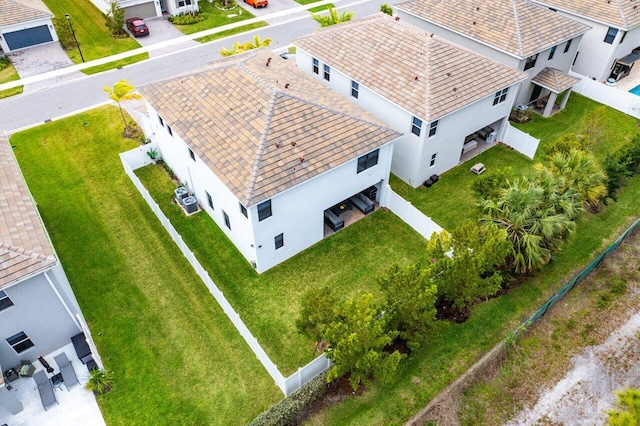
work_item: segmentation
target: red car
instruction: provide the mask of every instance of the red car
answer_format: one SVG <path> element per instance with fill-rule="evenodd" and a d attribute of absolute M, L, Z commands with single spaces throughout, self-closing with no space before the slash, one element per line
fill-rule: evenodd
<path fill-rule="evenodd" d="M 147 35 L 149 35 L 149 30 L 147 26 L 144 22 L 142 18 L 137 17 L 133 17 L 126 20 L 126 27 L 130 30 L 132 34 L 136 37 Z"/>

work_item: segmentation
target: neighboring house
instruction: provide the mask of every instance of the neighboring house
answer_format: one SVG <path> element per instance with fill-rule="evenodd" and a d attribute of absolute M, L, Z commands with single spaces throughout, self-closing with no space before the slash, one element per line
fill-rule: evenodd
<path fill-rule="evenodd" d="M 331 233 L 324 222 L 329 209 L 341 205 L 352 196 L 365 192 L 375 202 L 385 199 L 394 140 L 401 135 L 373 116 L 296 68 L 295 64 L 265 49 L 260 49 L 217 61 L 204 68 L 178 77 L 139 88 L 147 104 L 149 122 L 144 127 L 153 131 L 147 136 L 158 143 L 162 158 L 199 201 L 200 206 L 208 213 L 248 261 L 261 273 L 307 248 Z"/>
<path fill-rule="evenodd" d="M 518 70 L 525 71 L 529 77 L 522 85 L 516 99 L 516 104 L 527 104 L 536 102 L 535 106 L 545 116 L 551 115 L 558 94 L 564 92 L 559 109 L 564 108 L 572 88 L 579 80 L 567 74 L 570 69 L 583 36 L 590 27 L 574 20 L 557 14 L 543 7 L 524 0 L 460 0 L 453 2 L 449 0 L 414 0 L 396 5 L 398 15 L 402 21 L 412 24 L 491 58 Z"/>
<path fill-rule="evenodd" d="M 486 147 L 480 147 L 502 139 L 508 123 L 508 119 L 520 82 L 527 78 L 526 74 L 504 65 L 383 14 L 376 15 L 325 28 L 294 41 L 298 67 L 405 134 L 394 146 L 392 172 L 413 187 L 417 187 L 434 174 L 440 174 L 460 163 L 463 156 Z"/>
<path fill-rule="evenodd" d="M 172 16 L 199 11 L 198 0 L 117 0 L 119 4 L 124 10 L 126 19 L 133 17 L 150 18 L 163 16 L 165 13 Z M 105 5 L 108 9 L 109 4 Z"/>
<path fill-rule="evenodd" d="M 597 1 L 589 0 L 530 0 L 562 15 L 584 23 L 592 27 L 583 37 L 576 60 L 571 70 L 599 81 L 604 81 L 610 78 L 617 80 L 627 75 L 633 66 L 634 62 L 640 58 L 640 4 L 634 0 L 601 0 Z"/>
<path fill-rule="evenodd" d="M 56 254 L 7 140 L 0 133 L 0 222 L 0 371 L 4 372 L 13 367 L 20 366 L 22 360 L 34 362 L 41 356 L 45 356 L 71 343 L 71 338 L 83 332 L 84 319 L 66 276 Z M 23 408 L 5 387 L 0 377 L 0 404 L 14 414 Z"/>
<path fill-rule="evenodd" d="M 28 3 L 17 0 L 0 0 L 0 48 L 6 53 L 54 41 L 59 41 L 52 23 L 53 14 L 41 3 L 37 1 L 37 7 L 31 2 Z"/>

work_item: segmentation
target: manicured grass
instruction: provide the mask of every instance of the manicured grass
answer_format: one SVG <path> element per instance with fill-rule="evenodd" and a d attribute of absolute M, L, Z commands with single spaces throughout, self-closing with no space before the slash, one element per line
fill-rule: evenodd
<path fill-rule="evenodd" d="M 330 3 L 328 4 L 308 9 L 309 12 L 314 13 L 320 12 L 328 9 L 335 8 L 335 5 L 334 5 Z"/>
<path fill-rule="evenodd" d="M 0 99 L 20 94 L 23 92 L 23 87 L 25 86 L 19 86 L 17 87 L 0 91 Z"/>
<path fill-rule="evenodd" d="M 114 390 L 97 399 L 108 425 L 195 424 L 244 424 L 283 396 L 179 251 L 124 173 L 117 153 L 136 147 L 136 143 L 121 138 L 122 124 L 118 110 L 112 107 L 103 108 L 15 134 L 11 139 L 24 174 L 79 302 L 88 321 L 100 353 L 107 367 L 114 371 Z"/>
<path fill-rule="evenodd" d="M 209 29 L 218 27 L 232 23 L 247 20 L 253 18 L 254 16 L 239 6 L 230 10 L 221 10 L 216 8 L 213 3 L 209 3 L 208 1 L 202 1 L 198 3 L 199 7 L 199 16 L 206 18 L 198 23 L 190 25 L 173 25 L 185 35 L 191 34 Z M 234 17 L 227 17 L 230 15 L 237 15 Z"/>
<path fill-rule="evenodd" d="M 196 38 L 195 41 L 202 43 L 204 43 L 233 35 L 250 31 L 259 28 L 263 27 L 268 26 L 268 23 L 263 21 L 258 22 L 233 29 L 228 30 L 207 36 Z"/>
<path fill-rule="evenodd" d="M 149 58 L 149 53 L 143 53 L 136 55 L 121 60 L 110 62 L 105 64 L 83 69 L 82 72 L 88 75 L 99 73 L 105 71 L 112 69 L 118 68 L 138 62 L 145 60 Z"/>
<path fill-rule="evenodd" d="M 295 0 L 298 4 L 305 5 L 313 3 L 320 1 L 321 0 Z"/>
<path fill-rule="evenodd" d="M 300 298 L 308 289 L 328 285 L 344 296 L 362 291 L 378 291 L 374 279 L 394 262 L 402 264 L 423 259 L 425 240 L 392 213 L 380 210 L 350 226 L 261 275 L 257 274 L 205 212 L 187 218 L 171 200 L 175 186 L 159 167 L 149 166 L 135 171 L 182 237 L 263 347 L 271 359 L 286 376 L 316 357 L 314 343 L 298 334 L 295 328 L 295 321 L 298 315 Z"/>
<path fill-rule="evenodd" d="M 19 75 L 16 70 L 13 64 L 9 64 L 6 68 L 0 70 L 0 84 L 20 79 Z M 17 87 L 0 91 L 0 99 L 16 95 L 21 94 L 23 90 L 23 86 L 19 86 Z"/>
<path fill-rule="evenodd" d="M 114 38 L 110 36 L 101 12 L 88 0 L 43 0 L 46 5 L 56 17 L 66 23 L 65 14 L 69 14 L 77 38 L 85 60 L 89 61 L 141 47 L 133 38 Z M 76 46 L 66 52 L 70 59 L 76 64 L 82 62 Z"/>

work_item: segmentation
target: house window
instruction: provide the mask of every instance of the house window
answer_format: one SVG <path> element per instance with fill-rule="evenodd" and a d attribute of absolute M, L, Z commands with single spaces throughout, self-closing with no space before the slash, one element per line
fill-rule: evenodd
<path fill-rule="evenodd" d="M 575 65 L 576 62 L 579 54 L 581 52 L 577 51 L 579 52 L 576 52 L 576 54 L 572 63 L 572 66 Z"/>
<path fill-rule="evenodd" d="M 195 155 L 193 151 L 189 148 L 188 149 L 190 157 L 193 161 L 196 161 Z"/>
<path fill-rule="evenodd" d="M 246 207 L 241 203 L 239 203 L 241 213 L 246 217 L 248 217 L 248 215 Z"/>
<path fill-rule="evenodd" d="M 626 36 L 627 32 L 628 31 L 622 31 L 622 33 L 621 38 L 619 43 L 620 43 L 621 45 L 624 40 Z"/>
<path fill-rule="evenodd" d="M 610 44 L 612 44 L 618 32 L 618 29 L 610 27 L 609 27 L 606 35 L 604 39 L 604 42 Z"/>
<path fill-rule="evenodd" d="M 431 157 L 430 163 L 430 167 L 433 167 L 434 166 L 436 161 L 437 153 L 434 153 Z"/>
<path fill-rule="evenodd" d="M 25 351 L 30 348 L 35 346 L 25 333 L 22 331 L 6 339 L 7 343 L 19 354 Z"/>
<path fill-rule="evenodd" d="M 271 200 L 268 200 L 258 205 L 257 209 L 258 211 L 258 215 L 259 221 L 261 221 L 272 216 Z"/>
<path fill-rule="evenodd" d="M 357 99 L 359 96 L 359 83 L 356 82 L 352 80 L 351 83 L 351 96 Z"/>
<path fill-rule="evenodd" d="M 435 136 L 437 132 L 438 120 L 436 120 L 430 123 L 428 137 L 430 137 Z"/>
<path fill-rule="evenodd" d="M 158 119 L 161 126 L 164 126 L 164 121 L 160 115 L 158 115 Z"/>
<path fill-rule="evenodd" d="M 10 307 L 14 305 L 14 304 L 11 300 L 6 294 L 5 292 L 0 290 L 0 311 L 1 311 Z"/>
<path fill-rule="evenodd" d="M 554 56 L 557 46 L 553 46 L 552 48 L 551 46 L 550 52 L 548 58 L 548 60 L 552 60 Z"/>
<path fill-rule="evenodd" d="M 358 158 L 357 173 L 359 173 L 376 165 L 377 165 L 378 161 L 379 150 L 377 149 L 365 155 Z"/>
<path fill-rule="evenodd" d="M 534 54 L 526 59 L 526 62 L 524 68 L 525 71 L 535 66 L 537 60 L 538 54 Z"/>
<path fill-rule="evenodd" d="M 330 81 L 330 67 L 326 64 L 324 64 L 323 67 L 324 74 L 324 78 L 326 81 Z"/>
<path fill-rule="evenodd" d="M 170 136 L 173 136 L 172 128 L 168 125 L 167 126 L 167 130 Z"/>
<path fill-rule="evenodd" d="M 319 63 L 318 59 L 314 58 L 312 58 L 313 69 L 313 73 L 318 74 L 319 74 Z"/>
<path fill-rule="evenodd" d="M 229 217 L 225 211 L 224 210 L 222 211 L 225 224 L 230 231 L 231 229 L 230 221 Z"/>
<path fill-rule="evenodd" d="M 493 102 L 493 106 L 495 106 L 505 101 L 507 96 L 508 91 L 508 87 L 504 89 L 495 93 Z"/>
<path fill-rule="evenodd" d="M 205 190 L 205 192 L 207 199 L 208 204 L 211 209 L 214 210 L 214 206 L 213 201 L 211 195 L 207 192 Z"/>
<path fill-rule="evenodd" d="M 411 132 L 416 136 L 420 136 L 421 132 L 421 128 L 423 123 L 419 118 L 415 117 L 413 117 L 412 124 Z"/>
<path fill-rule="evenodd" d="M 274 238 L 275 246 L 275 248 L 276 250 L 284 246 L 284 244 L 283 233 L 282 233 L 278 235 Z"/>
<path fill-rule="evenodd" d="M 567 41 L 565 46 L 564 51 L 563 53 L 567 53 L 569 51 L 572 41 L 572 39 L 571 39 Z"/>
<path fill-rule="evenodd" d="M 184 7 L 186 5 L 190 5 L 192 4 L 192 0 L 178 0 L 177 2 L 177 6 L 180 7 Z"/>

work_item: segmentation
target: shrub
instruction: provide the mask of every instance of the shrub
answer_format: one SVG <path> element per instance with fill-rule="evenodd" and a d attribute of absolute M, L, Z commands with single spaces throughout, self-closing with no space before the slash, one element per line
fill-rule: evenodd
<path fill-rule="evenodd" d="M 386 3 L 385 3 L 380 6 L 380 12 L 384 13 L 390 16 L 393 16 L 393 10 L 391 6 L 390 6 Z"/>
<path fill-rule="evenodd" d="M 609 196 L 615 200 L 615 192 L 620 188 L 626 184 L 625 179 L 639 173 L 640 169 L 640 134 L 613 154 L 608 154 L 604 162 L 604 167 L 607 178 L 607 188 Z"/>
<path fill-rule="evenodd" d="M 328 387 L 327 382 L 327 372 L 324 372 L 314 378 L 301 388 L 294 392 L 288 397 L 271 406 L 268 410 L 263 412 L 250 423 L 249 426 L 280 426 L 292 424 L 295 417 L 297 416 L 311 404 L 324 395 Z"/>
<path fill-rule="evenodd" d="M 112 2 L 109 9 L 106 13 L 102 12 L 105 22 L 105 26 L 109 29 L 111 36 L 115 38 L 126 37 L 128 36 L 126 32 L 123 27 L 125 23 L 125 12 L 120 5 L 116 2 Z"/>
<path fill-rule="evenodd" d="M 10 59 L 7 57 L 6 56 L 2 56 L 1 58 L 0 56 L 0 70 L 2 70 L 8 67 L 11 63 Z"/>
<path fill-rule="evenodd" d="M 189 13 L 181 14 L 169 17 L 170 22 L 176 25 L 192 25 L 202 21 L 206 18 L 194 12 Z"/>
<path fill-rule="evenodd" d="M 525 123 L 531 120 L 531 116 L 532 114 L 531 109 L 529 109 L 523 110 L 516 107 L 514 107 L 511 112 L 509 118 L 510 121 L 513 121 L 517 123 Z"/>
<path fill-rule="evenodd" d="M 556 153 L 567 153 L 573 150 L 581 150 L 585 151 L 589 146 L 587 138 L 573 134 L 568 133 L 561 136 L 545 148 L 545 157 L 549 158 L 553 157 Z"/>
<path fill-rule="evenodd" d="M 96 369 L 91 370 L 89 379 L 85 387 L 89 390 L 93 392 L 98 395 L 104 394 L 110 391 L 113 387 L 112 374 L 109 370 L 105 369 L 100 369 L 96 368 Z"/>
<path fill-rule="evenodd" d="M 52 21 L 56 32 L 58 36 L 59 42 L 64 50 L 70 50 L 76 47 L 75 41 L 72 33 L 68 23 L 65 19 L 53 18 Z"/>
<path fill-rule="evenodd" d="M 475 179 L 472 185 L 472 191 L 477 200 L 488 199 L 494 200 L 498 198 L 500 190 L 508 187 L 508 181 L 512 179 L 515 175 L 513 169 L 510 167 L 504 167 L 502 168 L 494 169 L 487 172 Z"/>

